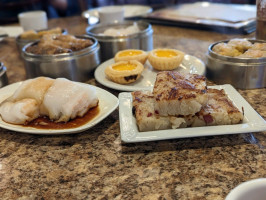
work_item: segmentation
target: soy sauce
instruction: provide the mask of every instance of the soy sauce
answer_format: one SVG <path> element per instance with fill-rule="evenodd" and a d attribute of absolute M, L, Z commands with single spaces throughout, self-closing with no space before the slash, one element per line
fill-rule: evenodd
<path fill-rule="evenodd" d="M 32 121 L 25 125 L 22 126 L 27 127 L 31 127 L 39 129 L 67 129 L 76 128 L 81 126 L 87 123 L 97 116 L 98 115 L 100 111 L 99 106 L 98 106 L 91 109 L 82 117 L 78 117 L 74 119 L 67 122 L 61 122 L 57 123 L 53 121 L 52 121 L 47 117 L 40 117 Z"/>

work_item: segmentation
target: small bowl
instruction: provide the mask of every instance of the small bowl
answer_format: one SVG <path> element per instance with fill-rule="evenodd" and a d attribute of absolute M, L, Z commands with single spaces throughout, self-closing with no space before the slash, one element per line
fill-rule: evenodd
<path fill-rule="evenodd" d="M 25 45 L 30 43 L 39 41 L 41 39 L 21 39 L 21 35 L 19 35 L 16 37 L 16 41 L 17 47 L 18 49 L 20 54 L 22 53 L 22 49 Z M 66 35 L 67 34 L 67 30 L 66 29 L 62 29 L 62 34 Z M 40 30 L 36 32 L 38 32 L 47 30 L 46 28 L 45 30 Z"/>
<path fill-rule="evenodd" d="M 70 80 L 83 82 L 88 80 L 91 75 L 91 73 L 100 63 L 99 49 L 100 49 L 98 42 L 95 38 L 87 36 L 76 36 L 77 38 L 84 39 L 89 39 L 93 41 L 93 44 L 90 46 L 81 50 L 69 53 L 65 53 L 52 55 L 39 55 L 30 53 L 25 50 L 30 46 L 36 44 L 39 42 L 30 43 L 23 47 L 22 52 L 22 58 L 24 59 L 27 78 L 32 78 L 40 76 L 45 76 L 53 78 L 57 78 L 62 77 L 66 78 Z"/>
<path fill-rule="evenodd" d="M 121 22 L 110 24 L 100 24 L 92 26 L 87 27 L 86 31 L 88 35 L 95 37 L 98 41 L 101 47 L 101 59 L 102 61 L 106 61 L 108 59 L 113 58 L 118 51 L 128 49 L 138 49 L 146 51 L 149 51 L 153 49 L 153 31 L 152 26 L 148 23 L 141 21 L 137 22 L 127 21 L 123 21 L 125 22 Z M 130 34 L 126 36 L 109 36 L 103 35 L 103 32 L 107 29 L 112 28 L 116 29 L 125 28 L 133 25 L 136 23 L 140 30 L 138 33 Z"/>
<path fill-rule="evenodd" d="M 227 196 L 225 200 L 265 200 L 266 194 L 266 178 L 258 178 L 260 179 L 255 179 L 242 183 L 233 189 Z"/>
<path fill-rule="evenodd" d="M 206 63 L 207 71 L 207 78 L 213 81 L 218 84 L 230 84 L 239 89 L 248 89 L 261 88 L 266 87 L 266 57 L 258 58 L 246 58 L 230 57 L 217 54 L 212 49 L 215 45 L 222 42 L 226 43 L 230 41 L 228 40 L 224 41 L 220 41 L 209 46 L 207 54 L 207 59 Z M 253 43 L 257 42 L 259 43 L 266 42 L 261 40 L 247 40 Z"/>
<path fill-rule="evenodd" d="M 0 88 L 5 86 L 8 85 L 8 78 L 6 72 L 6 68 L 2 62 L 0 62 Z"/>

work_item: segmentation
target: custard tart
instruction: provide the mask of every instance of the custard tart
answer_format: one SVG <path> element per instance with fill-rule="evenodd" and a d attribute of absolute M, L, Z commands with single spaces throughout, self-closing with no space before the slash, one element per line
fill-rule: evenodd
<path fill-rule="evenodd" d="M 105 69 L 105 73 L 108 78 L 112 81 L 121 84 L 128 84 L 134 82 L 138 79 L 140 78 L 141 74 L 144 69 L 143 65 L 139 62 L 135 60 L 130 60 L 132 61 L 123 61 L 117 62 L 109 66 Z"/>
<path fill-rule="evenodd" d="M 182 61 L 184 57 L 184 53 L 180 51 L 173 49 L 153 49 L 148 55 L 148 60 L 154 69 L 159 70 L 172 70 L 178 67 Z"/>
<path fill-rule="evenodd" d="M 147 59 L 148 54 L 145 51 L 133 49 L 127 49 L 129 50 L 124 50 L 120 51 L 117 53 L 116 54 L 114 58 L 115 62 L 123 61 L 136 60 L 142 63 L 142 64 L 146 64 L 145 63 Z"/>

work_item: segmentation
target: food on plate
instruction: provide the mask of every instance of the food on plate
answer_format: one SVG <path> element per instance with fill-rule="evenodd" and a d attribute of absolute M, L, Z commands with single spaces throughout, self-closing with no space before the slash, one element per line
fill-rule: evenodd
<path fill-rule="evenodd" d="M 17 89 L 12 96 L 3 101 L 0 105 L 0 115 L 5 122 L 15 124 L 25 124 L 41 116 L 47 116 L 51 120 L 56 122 L 66 122 L 77 117 L 81 117 L 90 109 L 98 105 L 98 99 L 96 95 L 95 89 L 88 85 L 86 86 L 68 80 L 64 78 L 53 79 L 44 77 L 38 77 L 38 78 L 26 80 Z"/>
<path fill-rule="evenodd" d="M 133 34 L 138 33 L 140 30 L 137 24 L 135 22 L 134 24 L 125 28 L 109 28 L 105 30 L 102 34 L 108 36 L 125 36 Z"/>
<path fill-rule="evenodd" d="M 215 53 L 226 56 L 234 57 L 247 58 L 255 58 L 266 57 L 266 43 L 259 43 L 255 42 L 253 45 L 250 41 L 244 39 L 240 39 L 236 38 L 237 39 L 233 39 L 226 43 L 221 42 L 221 43 L 216 44 L 212 49 Z"/>
<path fill-rule="evenodd" d="M 221 90 L 208 88 L 207 93 L 208 97 L 208 101 L 206 105 L 204 105 L 200 111 L 200 112 L 193 116 L 193 118 L 191 126 L 195 126 L 218 125 L 227 125 L 240 123 L 243 119 L 243 113 L 239 111 L 228 97 L 223 89 Z M 191 122 L 187 124 L 190 125 Z"/>
<path fill-rule="evenodd" d="M 115 62 L 123 61 L 136 60 L 143 64 L 144 65 L 147 59 L 148 54 L 144 51 L 135 49 L 126 49 L 128 50 L 124 50 L 117 52 L 114 58 Z"/>
<path fill-rule="evenodd" d="M 155 49 L 148 53 L 148 59 L 153 68 L 157 70 L 171 70 L 175 69 L 179 66 L 182 61 L 184 57 L 184 53 L 180 51 L 173 49 Z"/>
<path fill-rule="evenodd" d="M 42 115 L 49 116 L 50 119 L 57 122 L 66 122 L 77 117 L 77 116 L 81 117 L 91 108 L 97 106 L 98 102 L 98 99 L 96 95 L 96 91 L 91 87 L 85 86 L 86 85 L 81 85 L 63 78 L 57 78 L 51 86 L 47 91 L 43 99 L 43 101 L 40 107 L 40 111 Z"/>
<path fill-rule="evenodd" d="M 161 116 L 176 115 L 187 115 L 194 114 L 200 111 L 201 107 L 206 104 L 207 100 L 207 96 L 206 91 L 207 90 L 206 83 L 206 79 L 204 76 L 196 74 L 182 74 L 176 71 L 163 71 L 158 73 L 156 79 L 153 90 L 153 94 L 156 100 L 155 103 L 155 108 Z"/>
<path fill-rule="evenodd" d="M 20 36 L 21 39 L 30 40 L 40 39 L 43 35 L 50 34 L 61 34 L 63 30 L 61 28 L 57 27 L 58 28 L 55 28 L 47 30 L 38 31 L 38 32 L 34 30 L 30 30 L 23 32 Z"/>
<path fill-rule="evenodd" d="M 44 35 L 38 43 L 27 47 L 26 51 L 33 54 L 48 55 L 58 54 L 65 53 L 69 53 L 74 51 L 78 51 L 88 47 L 92 45 L 94 43 L 89 39 L 81 39 L 71 35 L 52 35 L 48 34 L 50 35 Z"/>
<path fill-rule="evenodd" d="M 132 100 L 133 110 L 133 114 L 135 115 L 139 131 L 146 131 L 161 130 L 179 127 L 185 123 L 185 121 L 183 118 L 172 116 L 171 117 L 167 116 L 161 116 L 159 115 L 157 110 L 154 109 L 155 99 L 152 93 L 148 91 L 137 91 L 132 93 L 133 102 Z"/>
<path fill-rule="evenodd" d="M 123 61 L 117 62 L 109 66 L 105 69 L 105 75 L 112 81 L 121 84 L 126 84 L 134 82 L 140 78 L 141 74 L 144 69 L 144 66 L 139 62 L 135 60 L 130 60 L 132 61 Z"/>
<path fill-rule="evenodd" d="M 151 92 L 147 91 L 136 91 L 131 93 L 132 97 L 133 113 L 136 118 L 136 120 L 139 131 L 150 131 L 167 129 L 171 129 L 190 127 L 210 126 L 217 125 L 227 125 L 240 123 L 243 119 L 243 113 L 238 110 L 231 101 L 226 94 L 224 90 L 220 90 L 208 88 L 206 91 L 207 99 L 206 103 L 201 105 L 200 110 L 194 114 L 182 115 L 178 114 L 176 115 L 172 114 L 162 115 L 155 105 L 157 100 L 155 95 Z M 175 95 L 180 98 L 183 99 L 185 95 L 191 94 L 189 90 L 181 92 L 183 93 L 176 92 Z M 172 109 L 174 104 L 172 104 L 168 102 L 167 106 Z M 181 104 L 178 104 L 173 107 L 178 107 L 181 111 Z M 162 81 L 158 83 L 161 84 L 163 89 L 165 83 Z M 173 94 L 168 92 L 169 99 L 171 99 Z M 179 85 L 173 90 L 178 90 Z M 187 77 L 184 73 L 182 76 Z"/>

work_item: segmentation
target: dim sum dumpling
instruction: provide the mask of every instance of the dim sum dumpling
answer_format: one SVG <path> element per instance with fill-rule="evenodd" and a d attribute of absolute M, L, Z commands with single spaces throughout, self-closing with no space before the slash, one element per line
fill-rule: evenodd
<path fill-rule="evenodd" d="M 15 92 L 8 100 L 13 102 L 16 101 L 21 100 L 25 98 L 28 98 L 35 99 L 39 105 L 40 104 L 43 100 L 44 95 L 48 89 L 53 83 L 55 80 L 50 78 L 44 77 L 37 77 L 39 78 L 29 79 L 23 82 Z"/>
<path fill-rule="evenodd" d="M 28 122 L 33 120 L 39 116 L 39 107 L 37 101 L 34 99 L 23 99 L 15 102 L 9 101 L 7 101 L 3 102 L 0 107 L 0 114 L 3 120 L 9 123 L 16 124 L 25 124 Z"/>
<path fill-rule="evenodd" d="M 52 86 L 48 90 L 44 97 L 43 102 L 40 108 L 41 110 L 41 114 L 44 115 L 49 116 L 50 119 L 59 122 L 66 122 L 78 116 L 81 117 L 91 108 L 97 106 L 98 102 L 98 98 L 97 98 L 95 89 L 91 87 L 76 83 L 68 80 L 64 78 L 59 78 L 54 81 Z"/>

